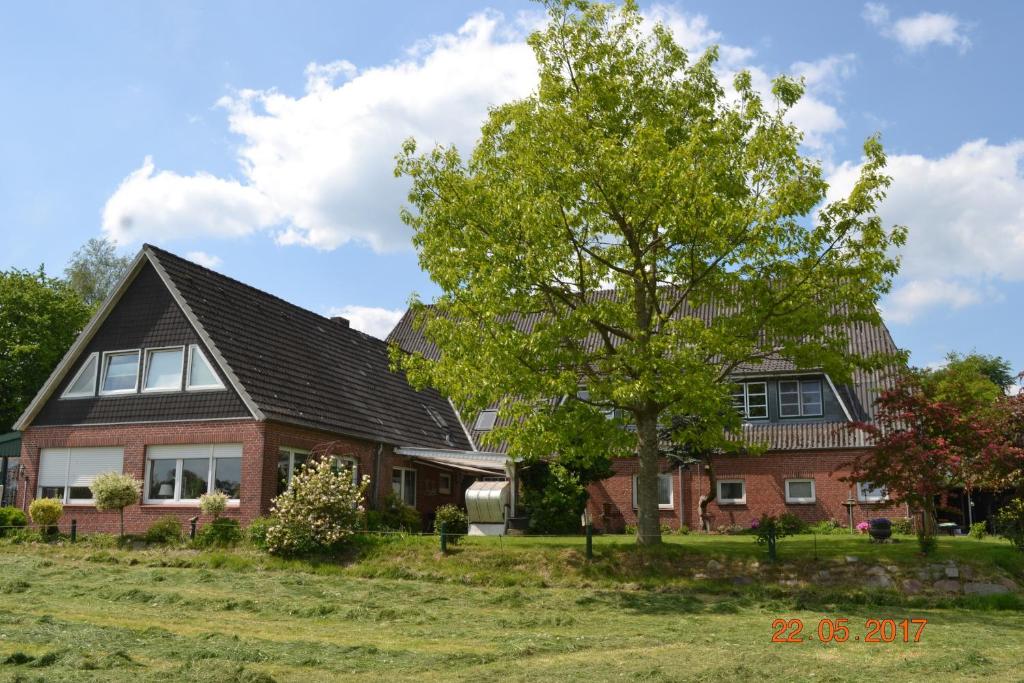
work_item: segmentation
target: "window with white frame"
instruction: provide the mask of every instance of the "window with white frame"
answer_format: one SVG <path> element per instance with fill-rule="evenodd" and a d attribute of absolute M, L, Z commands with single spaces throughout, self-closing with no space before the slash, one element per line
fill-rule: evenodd
<path fill-rule="evenodd" d="M 484 410 L 479 413 L 474 426 L 474 429 L 478 431 L 487 431 L 492 430 L 496 422 L 497 410 Z"/>
<path fill-rule="evenodd" d="M 743 480 L 735 480 L 725 479 L 717 481 L 717 502 L 720 504 L 746 504 L 745 491 L 745 484 Z"/>
<path fill-rule="evenodd" d="M 887 492 L 885 488 L 869 482 L 857 482 L 857 489 L 858 501 L 868 503 L 880 502 L 887 499 Z"/>
<path fill-rule="evenodd" d="M 184 361 L 184 347 L 146 349 L 143 385 L 142 392 L 167 391 L 181 391 Z"/>
<path fill-rule="evenodd" d="M 90 504 L 93 497 L 89 487 L 98 475 L 110 472 L 122 473 L 123 467 L 123 447 L 82 447 L 78 448 L 41 448 L 36 496 L 43 498 L 56 498 L 67 504 Z"/>
<path fill-rule="evenodd" d="M 61 398 L 74 398 L 91 397 L 95 395 L 96 391 L 96 384 L 99 362 L 99 354 L 94 352 L 89 355 L 63 393 Z"/>
<path fill-rule="evenodd" d="M 306 450 L 288 447 L 279 447 L 277 495 L 281 495 L 287 489 L 291 482 L 293 475 L 299 471 L 305 464 L 309 456 L 309 452 Z"/>
<path fill-rule="evenodd" d="M 438 486 L 438 494 L 450 494 L 452 490 L 452 475 L 448 473 L 439 473 Z"/>
<path fill-rule="evenodd" d="M 796 504 L 802 504 L 813 503 L 816 501 L 815 488 L 815 483 L 813 479 L 790 479 L 785 481 L 785 499 L 787 503 Z"/>
<path fill-rule="evenodd" d="M 392 471 L 392 488 L 394 495 L 407 505 L 415 507 L 416 503 L 416 471 L 412 469 L 396 467 Z"/>
<path fill-rule="evenodd" d="M 358 468 L 358 462 L 354 457 L 348 456 L 332 456 L 332 463 L 334 471 L 338 472 L 343 469 L 347 469 L 351 471 L 354 482 L 359 482 Z"/>
<path fill-rule="evenodd" d="M 658 476 L 658 505 L 659 509 L 673 509 L 673 477 L 671 473 L 660 473 Z M 638 509 L 638 498 L 637 494 L 638 486 L 638 476 L 634 475 L 632 479 L 632 496 L 634 509 Z"/>
<path fill-rule="evenodd" d="M 138 385 L 140 350 L 131 350 L 129 351 L 103 352 L 102 375 L 100 386 L 100 393 L 105 395 L 135 393 Z"/>
<path fill-rule="evenodd" d="M 201 495 L 218 491 L 225 493 L 232 502 L 240 499 L 242 444 L 204 444 L 200 445 L 173 445 L 149 446 L 146 451 L 145 492 L 144 502 L 152 504 L 185 502 L 190 503 L 197 502 Z"/>
<path fill-rule="evenodd" d="M 607 419 L 614 419 L 620 415 L 619 411 L 615 408 L 610 406 L 605 406 L 595 405 L 594 407 Z M 577 398 L 581 401 L 586 402 L 590 402 L 590 395 L 589 390 L 585 387 L 581 387 L 577 392 Z"/>
<path fill-rule="evenodd" d="M 815 379 L 811 380 L 782 380 L 778 381 L 779 407 L 779 413 L 781 417 L 814 417 L 823 415 L 822 384 L 820 380 Z"/>
<path fill-rule="evenodd" d="M 744 419 L 768 419 L 768 395 L 766 382 L 747 382 L 736 384 L 737 388 L 732 397 L 735 408 Z"/>
<path fill-rule="evenodd" d="M 224 386 L 200 347 L 193 343 L 189 348 L 188 364 L 186 376 L 186 390 L 202 390 L 223 389 Z"/>

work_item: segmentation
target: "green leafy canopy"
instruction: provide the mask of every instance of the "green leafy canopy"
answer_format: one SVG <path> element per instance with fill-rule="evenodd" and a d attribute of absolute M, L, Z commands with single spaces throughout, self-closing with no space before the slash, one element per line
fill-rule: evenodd
<path fill-rule="evenodd" d="M 868 138 L 859 180 L 847 197 L 823 205 L 827 188 L 820 163 L 801 154 L 801 134 L 785 117 L 803 94 L 802 83 L 780 75 L 767 99 L 754 89 L 749 73 L 737 74 L 728 93 L 716 73 L 717 50 L 713 47 L 693 62 L 662 25 L 645 26 L 634 2 L 621 7 L 568 1 L 548 3 L 549 22 L 528 38 L 539 64 L 539 87 L 531 96 L 492 108 L 473 153 L 465 158 L 453 147 L 438 146 L 421 155 L 409 140 L 398 157 L 396 173 L 411 178 L 410 208 L 403 211 L 423 267 L 443 291 L 432 307 L 419 307 L 418 322 L 441 353 L 438 360 L 394 354 L 413 381 L 444 390 L 467 415 L 497 401 L 513 426 L 491 434 L 523 457 L 587 453 L 591 457 L 639 453 L 640 536 L 657 539 L 657 426 L 669 415 L 697 416 L 730 429 L 737 426 L 736 412 L 728 409 L 732 374 L 741 366 L 779 355 L 845 379 L 856 364 L 878 366 L 894 359 L 852 357 L 847 337 L 851 325 L 881 323 L 876 305 L 899 267 L 891 251 L 905 241 L 905 228 L 885 228 L 874 211 L 889 184 L 880 140 Z M 616 409 L 635 431 L 600 415 L 606 409 Z M 580 383 L 587 386 L 587 399 L 575 400 Z"/>

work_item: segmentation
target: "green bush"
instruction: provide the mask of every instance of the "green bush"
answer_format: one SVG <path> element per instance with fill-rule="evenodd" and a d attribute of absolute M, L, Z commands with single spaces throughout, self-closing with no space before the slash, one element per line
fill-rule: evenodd
<path fill-rule="evenodd" d="M 267 550 L 267 537 L 268 531 L 273 523 L 273 519 L 269 517 L 257 517 L 251 521 L 246 531 L 247 540 L 255 547 L 262 550 Z"/>
<path fill-rule="evenodd" d="M 910 535 L 914 533 L 915 530 L 914 525 L 914 520 L 908 517 L 894 518 L 891 523 L 891 527 L 894 534 Z"/>
<path fill-rule="evenodd" d="M 987 524 L 984 522 L 975 522 L 970 525 L 969 536 L 978 540 L 982 540 L 988 535 L 987 528 Z"/>
<path fill-rule="evenodd" d="M 466 512 L 457 506 L 451 504 L 447 504 L 437 508 L 435 519 L 435 532 L 440 533 L 441 524 L 445 525 L 446 534 L 456 534 L 453 536 L 448 536 L 449 543 L 456 543 L 460 540 L 461 535 L 465 535 L 468 531 L 468 517 Z"/>
<path fill-rule="evenodd" d="M 849 533 L 849 530 L 833 519 L 816 522 L 808 527 L 808 532 L 819 535 L 829 535 Z"/>
<path fill-rule="evenodd" d="M 120 517 L 120 535 L 124 537 L 124 508 L 137 502 L 141 494 L 142 483 L 132 475 L 113 472 L 109 472 L 97 476 L 89 486 L 97 509 L 101 511 L 110 510 L 118 510 Z"/>
<path fill-rule="evenodd" d="M 238 544 L 242 539 L 241 529 L 237 520 L 225 518 L 218 518 L 200 529 L 197 533 L 193 544 L 197 547 L 203 548 L 220 547 L 228 547 Z"/>
<path fill-rule="evenodd" d="M 367 527 L 371 530 L 383 531 L 387 530 L 417 533 L 422 530 L 422 519 L 418 511 L 404 503 L 394 495 L 390 494 L 383 499 L 380 509 L 376 513 L 367 517 Z M 371 521 L 374 526 L 370 527 Z"/>
<path fill-rule="evenodd" d="M 778 518 L 778 522 L 780 529 L 784 531 L 784 535 L 792 535 L 808 533 L 810 527 L 806 522 L 794 514 L 788 512 L 781 514 Z"/>
<path fill-rule="evenodd" d="M 161 544 L 176 544 L 181 542 L 182 534 L 182 527 L 181 522 L 177 517 L 171 516 L 165 516 L 155 521 L 147 530 L 142 538 L 148 543 Z"/>
<path fill-rule="evenodd" d="M 362 525 L 364 494 L 370 479 L 363 477 L 362 482 L 355 482 L 350 470 L 346 468 L 335 469 L 331 458 L 324 458 L 306 466 L 294 476 L 288 489 L 274 500 L 271 523 L 266 534 L 267 550 L 278 555 L 297 555 L 334 549 L 352 536 Z"/>
<path fill-rule="evenodd" d="M 14 507 L 0 507 L 0 536 L 4 535 L 8 532 L 13 532 L 26 526 L 28 522 L 28 518 L 22 510 Z"/>
<path fill-rule="evenodd" d="M 995 517 L 996 527 L 999 534 L 1011 541 L 1018 550 L 1024 551 L 1024 498 L 1016 498 L 1002 508 Z"/>
<path fill-rule="evenodd" d="M 60 500 L 53 498 L 40 498 L 32 501 L 29 506 L 29 514 L 33 522 L 39 526 L 46 534 L 55 534 L 57 530 L 56 526 L 63 513 L 63 505 Z"/>
<path fill-rule="evenodd" d="M 629 535 L 635 536 L 638 532 L 638 526 L 635 524 L 626 524 L 624 527 L 624 534 Z"/>

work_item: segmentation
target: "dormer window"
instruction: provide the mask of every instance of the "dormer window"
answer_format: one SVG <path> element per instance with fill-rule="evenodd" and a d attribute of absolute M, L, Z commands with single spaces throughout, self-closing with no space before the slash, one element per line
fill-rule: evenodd
<path fill-rule="evenodd" d="M 188 370 L 187 375 L 186 390 L 224 389 L 223 384 L 211 366 L 203 352 L 198 345 L 192 344 L 189 348 Z"/>
<path fill-rule="evenodd" d="M 780 380 L 778 384 L 779 400 L 779 413 L 781 417 L 817 417 L 823 415 L 822 384 L 821 380 Z"/>
<path fill-rule="evenodd" d="M 748 382 L 736 384 L 738 390 L 732 395 L 734 407 L 744 419 L 768 419 L 768 395 L 766 382 Z"/>
<path fill-rule="evenodd" d="M 105 395 L 135 393 L 138 385 L 140 350 L 107 352 L 103 353 L 102 376 L 99 393 Z"/>
<path fill-rule="evenodd" d="M 477 431 L 487 431 L 492 430 L 496 422 L 497 410 L 484 410 L 479 413 L 474 428 Z"/>
<path fill-rule="evenodd" d="M 180 391 L 182 382 L 184 355 L 184 346 L 164 349 L 147 349 L 143 388 L 143 392 L 160 391 Z"/>
<path fill-rule="evenodd" d="M 95 395 L 96 389 L 97 372 L 99 364 L 99 353 L 92 353 L 87 358 L 71 382 L 62 394 L 62 398 L 74 398 L 91 397 Z"/>

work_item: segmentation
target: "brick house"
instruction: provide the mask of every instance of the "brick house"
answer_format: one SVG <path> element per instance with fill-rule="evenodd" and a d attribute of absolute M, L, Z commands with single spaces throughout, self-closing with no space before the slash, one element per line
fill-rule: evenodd
<path fill-rule="evenodd" d="M 502 458 L 476 452 L 450 402 L 434 390 L 415 391 L 402 374 L 390 371 L 387 343 L 350 328 L 344 318 L 325 318 L 150 245 L 145 245 L 116 289 L 92 319 L 15 425 L 22 432 L 17 504 L 25 509 L 33 497 L 58 497 L 66 504 L 63 527 L 74 517 L 83 531 L 116 531 L 117 514 L 95 510 L 88 486 L 99 473 L 122 470 L 143 481 L 143 501 L 125 511 L 126 529 L 143 532 L 156 518 L 170 514 L 185 520 L 198 514 L 198 496 L 217 489 L 231 499 L 227 515 L 244 523 L 269 511 L 271 502 L 310 455 L 334 457 L 360 477 L 370 476 L 369 504 L 375 506 L 391 493 L 429 515 L 440 503 L 462 503 L 465 489 L 475 479 L 505 475 Z"/>
<path fill-rule="evenodd" d="M 847 463 L 870 450 L 862 435 L 845 428 L 852 422 L 872 420 L 876 395 L 890 382 L 884 372 L 855 370 L 849 384 L 837 384 L 822 371 L 799 369 L 783 358 L 773 358 L 756 367 L 745 367 L 733 376 L 738 388 L 733 401 L 743 417 L 744 438 L 765 447 L 765 452 L 757 456 L 724 456 L 713 459 L 717 497 L 707 508 L 713 528 L 749 524 L 763 514 L 792 513 L 809 522 L 834 519 L 846 525 L 851 507 L 855 523 L 881 516 L 893 518 L 910 516 L 906 507 L 889 504 L 883 491 L 866 481 L 853 484 L 840 481 Z M 664 526 L 700 528 L 698 500 L 710 488 L 707 474 L 699 464 L 684 465 L 664 459 L 661 464 L 659 508 Z M 617 532 L 636 522 L 635 476 L 638 465 L 636 459 L 615 459 L 611 478 L 590 485 L 588 510 L 596 528 Z M 850 329 L 851 352 L 864 356 L 897 351 L 887 328 L 860 323 Z M 413 326 L 413 316 L 408 310 L 387 339 L 407 352 L 437 358 L 438 350 Z M 502 421 L 493 406 L 477 415 L 468 428 L 474 443 Z M 713 317 L 714 310 L 702 313 Z"/>

